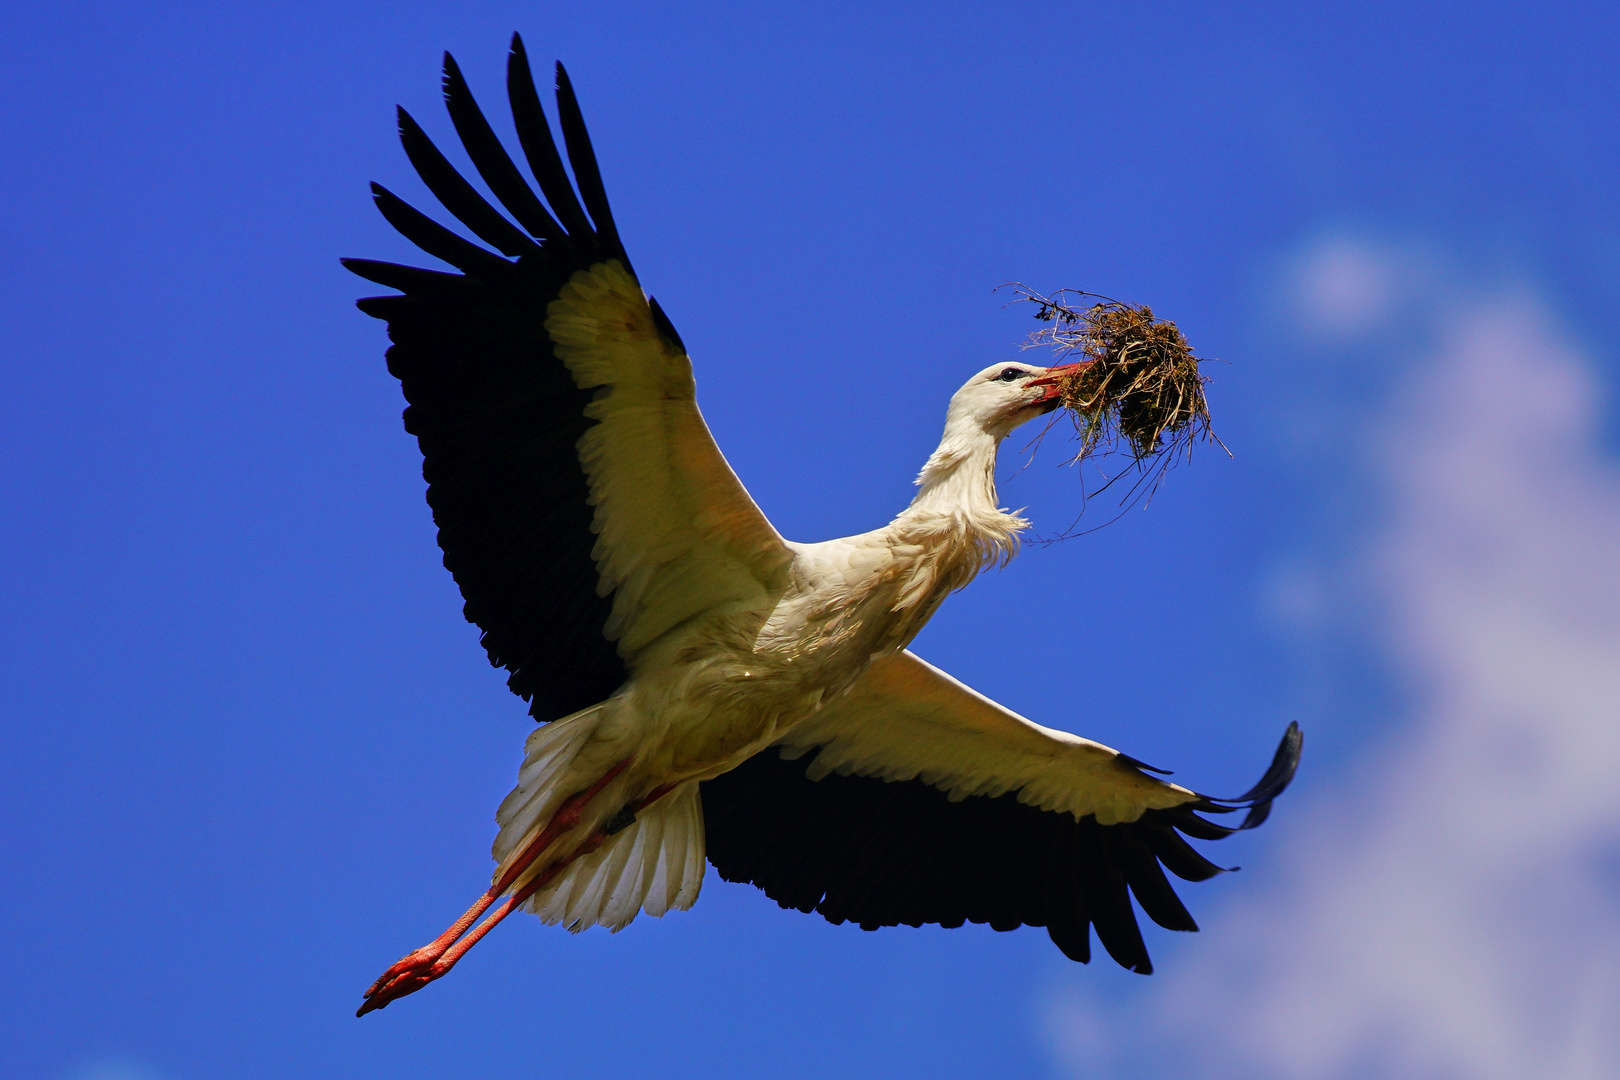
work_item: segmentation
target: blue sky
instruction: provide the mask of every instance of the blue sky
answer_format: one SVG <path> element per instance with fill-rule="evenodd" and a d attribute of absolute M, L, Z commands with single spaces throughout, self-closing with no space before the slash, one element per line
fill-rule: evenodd
<path fill-rule="evenodd" d="M 0 17 L 12 92 L 1 118 L 0 446 L 5 528 L 0 566 L 0 913 L 13 935 L 0 987 L 0 1071 L 30 1080 L 204 1080 L 287 1075 L 408 1078 L 526 1071 L 806 1077 L 904 1075 L 1402 1077 L 1608 1076 L 1620 1063 L 1601 1018 L 1620 1012 L 1620 806 L 1615 797 L 1620 514 L 1611 405 L 1620 368 L 1620 159 L 1612 9 L 1595 5 L 1135 5 L 1016 10 L 938 5 L 354 5 L 12 5 Z M 1085 538 L 1032 550 L 950 602 L 916 644 L 922 655 L 1027 715 L 1107 742 L 1217 793 L 1247 787 L 1290 719 L 1308 728 L 1307 766 L 1265 830 L 1211 848 L 1244 872 L 1183 890 L 1203 933 L 1151 936 L 1157 975 L 1068 965 L 1038 931 L 837 929 L 711 877 L 694 911 L 580 937 L 514 919 L 432 989 L 362 1022 L 351 1011 L 377 971 L 460 912 L 486 880 L 494 807 L 513 781 L 528 720 L 485 661 L 438 555 L 380 326 L 351 307 L 370 287 L 339 269 L 338 256 L 414 257 L 368 204 L 369 179 L 426 204 L 392 133 L 395 102 L 449 142 L 438 94 L 439 51 L 451 49 L 492 114 L 511 30 L 574 75 L 628 249 L 696 357 L 702 407 L 732 463 L 784 534 L 808 541 L 873 527 L 901 507 L 961 379 L 1014 351 L 1030 323 L 991 290 L 1008 279 L 1147 301 L 1214 357 L 1216 427 L 1237 457 L 1203 455 L 1144 510 Z M 1002 494 L 1054 533 L 1079 509 L 1079 486 L 1050 445 Z"/>

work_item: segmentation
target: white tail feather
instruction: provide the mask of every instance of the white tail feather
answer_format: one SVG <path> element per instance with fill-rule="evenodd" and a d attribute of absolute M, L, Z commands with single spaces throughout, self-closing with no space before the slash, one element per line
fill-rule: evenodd
<path fill-rule="evenodd" d="M 658 917 L 670 910 L 686 910 L 697 900 L 704 873 L 704 833 L 698 783 L 687 783 L 642 811 L 636 821 L 594 852 L 573 862 L 556 880 L 536 894 L 525 907 L 546 923 L 560 924 L 574 933 L 594 925 L 604 925 L 614 932 L 630 924 L 640 911 Z"/>
<path fill-rule="evenodd" d="M 610 700 L 534 730 L 525 741 L 525 757 L 516 785 L 499 806 L 496 816 L 500 829 L 491 851 L 500 869 L 517 852 L 521 843 L 551 818 L 562 802 L 578 786 L 565 781 L 565 777 L 596 729 L 599 718 Z"/>

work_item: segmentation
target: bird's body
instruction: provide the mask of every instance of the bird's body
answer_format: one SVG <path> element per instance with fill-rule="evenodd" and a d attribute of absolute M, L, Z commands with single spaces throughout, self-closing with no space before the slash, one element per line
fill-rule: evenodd
<path fill-rule="evenodd" d="M 611 698 L 531 735 L 528 757 L 547 766 L 522 783 L 499 817 L 503 829 L 494 849 L 503 869 L 543 827 L 564 796 L 586 788 L 616 764 L 627 762 L 569 835 L 588 836 L 619 809 L 660 788 L 673 788 L 664 800 L 683 806 L 682 787 L 722 775 L 791 734 L 824 707 L 853 688 L 874 660 L 904 650 L 950 593 L 968 584 L 984 565 L 1012 558 L 1024 520 L 997 507 L 992 473 L 1002 431 L 985 429 L 977 413 L 964 409 L 918 480 L 922 488 L 914 502 L 885 527 L 817 544 L 778 539 L 780 550 L 763 582 L 732 569 L 752 595 L 677 623 L 640 647 L 625 683 Z M 1045 411 L 1042 392 L 979 376 L 963 392 L 970 397 L 982 385 L 995 386 L 990 405 L 1030 400 L 1018 418 Z M 636 914 L 628 907 L 609 920 L 558 910 L 554 919 L 579 928 L 602 920 L 617 929 Z M 587 876 L 607 853 L 571 872 L 574 878 Z M 559 894 L 573 883 L 562 878 L 548 891 Z M 557 746 L 566 745 L 566 767 L 557 765 Z M 544 913 L 544 893 L 534 903 Z"/>
<path fill-rule="evenodd" d="M 636 828 L 668 806 L 684 807 L 699 783 L 729 772 L 767 748 L 788 738 L 827 703 L 853 687 L 875 657 L 893 652 L 921 627 L 920 612 L 885 607 L 901 588 L 905 567 L 876 567 L 877 551 L 853 545 L 806 545 L 803 564 L 795 560 L 790 585 L 771 608 L 734 612 L 675 630 L 649 648 L 645 663 L 611 699 L 536 731 L 529 739 L 523 780 L 500 812 L 495 854 L 503 869 L 546 824 L 563 797 L 586 788 L 621 761 L 627 763 L 569 834 L 558 841 L 560 854 L 570 837 L 589 837 L 622 808 L 663 787 L 673 789 L 641 813 Z M 600 922 L 618 930 L 636 915 L 636 906 L 619 906 L 608 916 L 576 906 L 547 913 L 545 892 L 534 900 L 535 911 L 577 930 Z M 682 908 L 695 898 L 703 870 L 701 845 L 689 879 L 673 884 Z M 609 855 L 606 851 L 572 870 L 573 879 L 588 877 Z M 925 590 L 916 594 L 917 605 L 939 602 Z M 824 575 L 830 556 L 846 572 Z M 549 893 L 580 887 L 565 877 Z M 857 599 L 840 606 L 846 583 Z M 927 557 L 921 549 L 908 562 Z M 615 838 L 621 847 L 633 838 Z"/>
<path fill-rule="evenodd" d="M 1159 866 L 1196 881 L 1217 871 L 1176 834 L 1217 838 L 1232 831 L 1190 813 L 1250 808 L 1245 825 L 1258 824 L 1298 760 L 1293 730 L 1257 789 L 1225 805 L 1151 776 L 1115 750 L 1021 719 L 904 651 L 947 596 L 1016 552 L 1023 519 L 998 508 L 994 477 L 997 447 L 1016 426 L 1057 406 L 1051 370 L 1014 363 L 980 371 L 952 399 L 941 444 L 921 470 L 918 495 L 890 524 L 855 537 L 797 544 L 779 536 L 725 463 L 698 410 L 691 361 L 667 317 L 641 290 L 617 237 L 573 94 L 559 68 L 559 110 L 579 197 L 565 175 L 516 41 L 508 85 L 523 147 L 551 209 L 541 206 L 491 133 L 449 59 L 445 87 L 452 117 L 479 174 L 537 242 L 514 227 L 458 176 L 407 115 L 400 114 L 407 153 L 438 198 L 510 263 L 446 231 L 379 188 L 378 206 L 407 237 L 464 271 L 460 276 L 356 260 L 350 268 L 405 295 L 362 301 L 363 309 L 390 321 L 390 369 L 402 379 L 445 555 L 490 652 L 543 725 L 529 737 L 517 786 L 499 808 L 494 886 L 444 937 L 396 964 L 369 992 L 364 1013 L 438 978 L 492 925 L 520 905 L 573 929 L 624 924 L 694 902 L 708 860 L 730 879 L 753 881 L 781 903 L 870 926 L 927 922 L 1043 925 L 1069 956 L 1088 958 L 1090 925 L 1121 964 L 1149 970 L 1126 889 L 1159 923 L 1195 929 Z"/>

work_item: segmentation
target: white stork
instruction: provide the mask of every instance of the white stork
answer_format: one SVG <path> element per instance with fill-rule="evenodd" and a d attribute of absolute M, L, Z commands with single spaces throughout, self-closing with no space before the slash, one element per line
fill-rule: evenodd
<path fill-rule="evenodd" d="M 916 498 L 890 524 L 858 536 L 803 544 L 780 537 L 729 468 L 697 408 L 691 361 L 669 318 L 641 289 L 614 225 L 595 158 L 566 72 L 557 66 L 557 104 L 572 185 L 539 100 L 520 38 L 512 38 L 507 89 L 520 142 L 544 204 L 498 141 L 447 53 L 443 86 L 450 115 L 468 157 L 510 220 L 461 177 L 407 113 L 398 112 L 404 150 L 430 191 L 497 255 L 443 227 L 375 184 L 378 209 L 407 238 L 461 273 L 346 259 L 349 270 L 403 294 L 359 301 L 361 310 L 389 323 L 388 369 L 403 383 L 406 430 L 418 438 L 439 542 L 486 649 L 535 719 L 516 787 L 499 807 L 493 887 L 440 938 L 396 963 L 367 991 L 362 1015 L 441 977 L 490 927 L 519 906 L 574 931 L 689 907 L 697 898 L 707 859 L 726 880 L 752 882 L 781 905 L 870 928 L 895 924 L 1042 926 L 1066 956 L 1087 962 L 1091 926 L 1113 959 L 1139 973 L 1151 970 L 1129 896 L 1162 927 L 1197 929 L 1162 871 L 1198 881 L 1220 872 L 1177 833 L 1214 840 L 1236 831 L 1193 813 L 1248 810 L 1239 830 L 1259 824 L 1294 772 L 1302 739 L 1292 725 L 1262 781 L 1241 798 L 1220 801 L 1148 775 L 1142 763 L 1097 743 L 1021 718 L 905 650 L 947 595 L 1015 553 L 1025 520 L 998 507 L 993 477 L 998 445 L 1017 426 L 1056 407 L 1054 369 L 1000 363 L 975 374 L 950 400 L 943 440 L 921 470 Z"/>

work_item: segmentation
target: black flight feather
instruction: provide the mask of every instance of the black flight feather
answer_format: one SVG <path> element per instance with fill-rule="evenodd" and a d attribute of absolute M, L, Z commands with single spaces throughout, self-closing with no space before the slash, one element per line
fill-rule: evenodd
<path fill-rule="evenodd" d="M 1020 803 L 1016 791 L 997 796 L 971 796 L 957 801 L 921 780 L 893 781 L 834 773 L 814 781 L 806 774 L 815 752 L 788 759 L 771 747 L 701 786 L 709 860 L 725 880 L 753 883 L 784 907 L 817 912 L 832 922 L 854 922 L 866 929 L 890 925 L 985 923 L 996 929 L 1044 925 L 1055 945 L 1073 960 L 1088 962 L 1092 928 L 1107 952 L 1124 967 L 1147 975 L 1152 969 L 1131 898 L 1154 923 L 1179 932 L 1198 928 L 1163 871 L 1198 882 L 1222 872 L 1178 834 L 1217 840 L 1241 830 L 1201 818 L 1190 807 L 1219 813 L 1245 809 L 1243 801 L 1200 799 L 1180 808 L 1145 811 L 1136 822 L 1109 825 Z M 1252 789 L 1264 801 L 1248 805 L 1251 814 L 1280 794 L 1298 761 L 1300 742 L 1296 727 L 1290 727 L 1266 782 Z"/>
<path fill-rule="evenodd" d="M 594 152 L 576 97 L 565 69 L 560 62 L 555 66 L 559 121 L 579 195 L 594 224 L 606 255 L 621 259 L 629 270 L 630 265 L 619 238 Z"/>
<path fill-rule="evenodd" d="M 402 381 L 406 430 L 418 439 L 439 543 L 492 664 L 508 669 L 508 684 L 540 722 L 558 718 L 608 698 L 626 679 L 623 661 L 603 633 L 614 597 L 598 595 L 588 487 L 575 447 L 594 421 L 584 414 L 592 396 L 575 385 L 544 328 L 545 310 L 571 276 L 603 259 L 605 250 L 571 189 L 520 54 L 514 60 L 518 129 L 556 218 L 550 217 L 491 131 L 451 59 L 446 66 L 447 105 L 472 162 L 513 216 L 541 238 L 537 245 L 461 177 L 408 115 L 400 116 L 406 151 L 436 197 L 475 234 L 518 260 L 516 264 L 454 233 L 375 184 L 373 190 L 383 216 L 419 248 L 463 271 L 458 275 L 367 260 L 346 261 L 351 271 L 405 294 L 359 300 L 360 310 L 389 322 L 388 370 Z M 673 342 L 680 339 L 663 319 L 659 327 Z"/>
<path fill-rule="evenodd" d="M 405 109 L 400 106 L 397 111 L 401 142 L 416 171 L 441 204 L 476 235 L 506 255 L 515 257 L 539 250 L 535 242 L 505 219 L 457 172 Z"/>
<path fill-rule="evenodd" d="M 508 96 L 519 141 L 535 178 L 557 219 L 571 236 L 592 236 L 592 230 L 565 170 L 540 101 L 528 59 L 520 36 L 514 33 L 508 60 Z"/>
<path fill-rule="evenodd" d="M 347 258 L 340 261 L 343 266 L 359 276 L 378 284 L 404 292 L 422 290 L 430 290 L 436 286 L 461 287 L 467 280 L 461 275 L 372 260 Z"/>
<path fill-rule="evenodd" d="M 555 220 L 529 186 L 496 136 L 479 107 L 452 55 L 446 51 L 444 58 L 443 89 L 449 114 L 470 160 L 500 202 L 530 234 L 543 240 L 562 241 L 566 235 L 561 225 Z"/>
<path fill-rule="evenodd" d="M 424 251 L 456 267 L 471 277 L 492 281 L 501 281 L 513 271 L 512 264 L 452 232 L 403 201 L 378 183 L 371 186 L 376 204 L 383 215 L 398 231 Z"/>
<path fill-rule="evenodd" d="M 1272 762 L 1266 772 L 1253 788 L 1237 798 L 1217 801 L 1240 803 L 1267 803 L 1287 787 L 1297 770 L 1302 750 L 1303 736 L 1296 721 L 1292 722 L 1279 745 Z"/>

